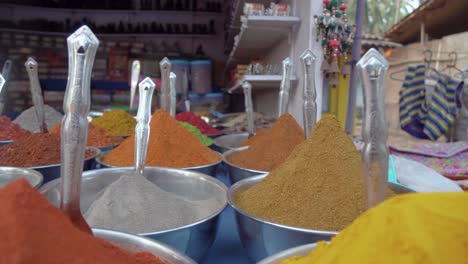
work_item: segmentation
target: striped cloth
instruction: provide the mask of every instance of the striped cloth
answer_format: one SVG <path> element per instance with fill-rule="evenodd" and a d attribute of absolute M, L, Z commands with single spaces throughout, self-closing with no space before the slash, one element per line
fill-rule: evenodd
<path fill-rule="evenodd" d="M 442 135 L 446 135 L 450 127 L 454 125 L 458 109 L 457 104 L 457 91 L 463 86 L 463 82 L 460 82 L 444 74 L 440 74 L 437 83 L 431 96 L 431 102 L 428 108 L 427 118 L 425 124 L 423 132 L 432 140 L 437 140 Z"/>
<path fill-rule="evenodd" d="M 427 135 L 424 132 L 425 123 L 427 116 L 427 111 L 425 99 L 425 65 L 409 66 L 402 88 L 399 93 L 400 97 L 399 102 L 400 125 L 403 130 L 415 137 L 423 139 L 429 139 Z"/>

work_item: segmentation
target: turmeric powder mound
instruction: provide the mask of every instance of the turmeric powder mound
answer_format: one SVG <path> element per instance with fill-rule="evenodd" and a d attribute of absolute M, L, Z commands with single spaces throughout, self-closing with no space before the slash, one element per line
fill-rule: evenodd
<path fill-rule="evenodd" d="M 157 166 L 177 168 L 183 168 L 207 165 L 215 163 L 219 161 L 219 157 L 210 149 L 204 146 L 198 138 L 187 130 L 177 121 L 162 110 L 157 110 L 153 115 L 150 124 L 150 135 L 146 163 L 147 166 Z M 134 166 L 134 134 L 128 138 L 116 148 L 103 158 L 104 163 L 116 166 Z"/>
<path fill-rule="evenodd" d="M 304 257 L 294 257 L 284 261 L 280 264 L 360 263 L 364 264 L 377 263 L 385 264 L 396 263 L 466 263 L 468 256 L 468 214 L 466 207 L 468 203 L 468 193 L 420 193 L 406 195 L 393 198 L 369 210 L 358 218 L 349 226 L 332 239 L 331 243 L 319 242 L 314 250 L 308 255 Z"/>
<path fill-rule="evenodd" d="M 241 152 L 234 154 L 230 157 L 230 161 L 234 164 L 246 168 L 263 171 L 270 171 L 284 162 L 295 147 L 295 146 L 304 141 L 304 132 L 293 117 L 289 114 L 283 114 L 273 125 L 268 131 L 262 133 L 252 137 L 249 148 Z"/>
<path fill-rule="evenodd" d="M 367 200 L 363 180 L 363 167 L 360 153 L 334 117 L 325 115 L 315 126 L 310 137 L 295 148 L 285 162 L 271 172 L 264 180 L 247 190 L 239 194 L 235 197 L 235 204 L 240 208 L 251 214 L 267 220 L 273 222 L 291 226 L 311 229 L 335 231 L 340 230 L 347 226 L 367 208 Z"/>
<path fill-rule="evenodd" d="M 106 112 L 100 117 L 93 119 L 91 123 L 104 129 L 112 135 L 117 136 L 125 136 L 133 134 L 135 130 L 136 122 L 135 118 L 125 111 L 116 109 Z"/>

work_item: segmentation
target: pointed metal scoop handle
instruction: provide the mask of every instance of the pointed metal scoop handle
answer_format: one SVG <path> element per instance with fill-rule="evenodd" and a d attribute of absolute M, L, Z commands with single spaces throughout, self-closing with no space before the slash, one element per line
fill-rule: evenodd
<path fill-rule="evenodd" d="M 149 124 L 151 119 L 151 107 L 152 97 L 156 86 L 154 82 L 147 76 L 139 85 L 139 103 L 137 115 L 137 124 L 135 130 L 135 171 L 138 176 L 143 176 L 149 140 L 150 130 Z"/>
<path fill-rule="evenodd" d="M 134 102 L 135 98 L 136 88 L 138 84 L 138 81 L 140 73 L 140 61 L 138 60 L 134 60 L 132 64 L 131 73 L 131 83 L 130 100 L 129 111 L 132 112 L 134 108 Z"/>
<path fill-rule="evenodd" d="M 91 72 L 99 42 L 97 38 L 87 26 L 82 26 L 67 39 L 69 63 L 69 70 L 68 81 L 63 106 L 65 114 L 62 121 L 61 140 L 61 157 L 62 161 L 61 172 L 61 202 L 60 207 L 69 217 L 76 226 L 86 232 L 91 232 L 82 215 L 80 209 L 81 176 L 83 171 L 83 164 L 85 153 L 85 146 L 87 141 L 88 123 L 87 116 L 90 109 L 90 88 Z"/>
<path fill-rule="evenodd" d="M 284 59 L 282 63 L 283 67 L 282 77 L 279 96 L 278 113 L 278 118 L 282 115 L 287 112 L 288 107 L 290 84 L 291 67 L 292 67 L 290 58 L 288 57 L 288 58 Z"/>
<path fill-rule="evenodd" d="M 186 112 L 191 112 L 191 105 L 189 97 L 189 92 L 188 77 L 188 73 L 186 69 L 183 70 L 182 81 L 183 91 L 183 95 L 185 106 Z"/>
<path fill-rule="evenodd" d="M 304 131 L 306 140 L 309 137 L 316 122 L 317 118 L 316 90 L 314 77 L 316 57 L 313 52 L 308 49 L 301 54 L 300 59 L 303 66 L 304 76 L 303 99 L 303 111 Z"/>
<path fill-rule="evenodd" d="M 171 64 L 168 58 L 164 58 L 160 63 L 161 79 L 161 85 L 160 104 L 160 108 L 164 110 L 168 113 L 170 113 L 170 80 Z"/>
<path fill-rule="evenodd" d="M 32 97 L 33 105 L 34 105 L 36 118 L 39 125 L 39 132 L 43 133 L 47 132 L 47 127 L 45 122 L 44 103 L 42 92 L 38 76 L 38 63 L 33 58 L 29 57 L 25 63 L 25 67 L 30 81 L 30 89 Z"/>
<path fill-rule="evenodd" d="M 9 76 L 11 71 L 12 61 L 10 60 L 6 60 L 4 64 L 0 76 L 1 74 L 0 83 L 0 115 L 2 114 L 4 109 L 5 103 L 5 96 L 6 98 L 8 84 L 7 83 L 9 80 Z"/>
<path fill-rule="evenodd" d="M 252 94 L 251 92 L 252 86 L 249 82 L 245 81 L 242 85 L 243 90 L 244 94 L 245 110 L 247 118 L 247 130 L 250 136 L 253 136 L 255 133 L 255 129 L 253 111 Z"/>
<path fill-rule="evenodd" d="M 176 86 L 176 81 L 177 77 L 175 73 L 171 71 L 170 76 L 170 110 L 169 112 L 170 116 L 175 117 L 176 111 Z"/>

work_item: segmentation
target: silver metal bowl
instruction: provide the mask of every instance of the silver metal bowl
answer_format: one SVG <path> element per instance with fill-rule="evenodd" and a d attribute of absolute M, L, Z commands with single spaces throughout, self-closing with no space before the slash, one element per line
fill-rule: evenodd
<path fill-rule="evenodd" d="M 241 148 L 233 149 L 223 153 L 223 161 L 226 165 L 229 178 L 231 182 L 231 184 L 233 184 L 241 180 L 254 176 L 263 174 L 267 174 L 269 172 L 256 170 L 241 167 L 230 162 L 230 157 L 234 154 L 241 152 L 247 149 L 249 147 L 243 147 Z"/>
<path fill-rule="evenodd" d="M 12 140 L 2 140 L 4 141 L 0 141 L 0 146 L 6 145 L 11 143 L 14 141 Z"/>
<path fill-rule="evenodd" d="M 247 139 L 248 139 L 249 135 L 248 133 L 241 133 L 239 134 L 233 134 L 221 136 L 214 139 L 214 146 L 215 144 L 217 150 L 221 153 L 223 153 L 229 150 L 235 149 L 240 147 L 240 144 Z"/>
<path fill-rule="evenodd" d="M 120 232 L 108 230 L 100 229 L 93 229 L 93 234 L 97 237 L 101 238 L 110 242 L 125 251 L 132 254 L 140 252 L 148 252 L 172 264 L 196 264 L 196 262 L 187 256 L 177 251 L 171 247 L 159 242 L 143 237 Z"/>
<path fill-rule="evenodd" d="M 316 248 L 316 244 L 314 242 L 313 244 L 309 244 L 296 247 L 285 250 L 264 259 L 258 262 L 257 264 L 279 264 L 283 261 L 288 259 L 294 256 L 297 256 L 302 257 L 308 255 L 312 250 Z"/>
<path fill-rule="evenodd" d="M 41 173 L 34 170 L 24 168 L 14 167 L 4 167 L 0 166 L 0 188 L 17 179 L 22 178 L 26 179 L 31 185 L 32 187 L 37 188 L 41 185 L 43 181 L 43 177 Z"/>
<path fill-rule="evenodd" d="M 218 169 L 218 168 L 222 162 L 223 161 L 222 156 L 219 152 L 214 151 L 217 155 L 219 157 L 219 161 L 215 163 L 207 165 L 193 167 L 183 168 L 180 169 L 193 171 L 208 175 L 215 177 L 216 177 Z M 105 155 L 102 155 L 97 158 L 96 159 L 97 164 L 102 168 L 121 168 L 121 167 L 108 164 L 103 161 L 103 159 Z"/>
<path fill-rule="evenodd" d="M 200 261 L 208 252 L 215 239 L 217 231 L 219 214 L 223 211 L 227 204 L 227 189 L 222 182 L 212 177 L 196 172 L 178 169 L 155 167 L 147 167 L 145 170 L 145 176 L 163 190 L 177 194 L 189 200 L 199 200 L 213 198 L 219 200 L 219 206 L 212 214 L 197 222 L 174 229 L 140 234 L 142 236 L 160 241 L 169 245 L 186 254 L 195 260 Z M 120 167 L 118 168 L 112 168 L 88 171 L 84 172 L 82 177 L 81 196 L 81 208 L 82 212 L 86 212 L 89 207 L 98 197 L 103 189 L 119 178 L 123 174 L 133 173 L 134 167 Z M 60 178 L 44 185 L 40 190 L 48 199 L 53 204 L 58 206 L 60 199 Z M 163 211 L 160 215 L 164 215 Z"/>
<path fill-rule="evenodd" d="M 60 178 L 61 171 L 61 164 L 55 164 L 51 165 L 41 166 L 32 167 L 28 168 L 35 170 L 39 172 L 43 175 L 44 180 L 43 182 L 44 184 L 56 179 Z M 99 156 L 101 152 L 98 148 L 92 147 L 86 147 L 86 149 L 89 149 L 93 151 L 94 155 L 84 160 L 84 171 L 94 169 L 95 165 L 95 158 Z"/>
<path fill-rule="evenodd" d="M 256 184 L 266 177 L 266 175 L 259 175 L 242 180 L 230 187 L 228 194 L 228 201 L 230 205 L 234 210 L 239 234 L 242 243 L 247 252 L 248 256 L 254 261 L 258 261 L 279 252 L 290 248 L 323 240 L 329 240 L 338 233 L 334 231 L 324 231 L 300 228 L 283 225 L 267 221 L 256 217 L 244 211 L 235 205 L 233 198 L 237 193 L 244 191 Z"/>

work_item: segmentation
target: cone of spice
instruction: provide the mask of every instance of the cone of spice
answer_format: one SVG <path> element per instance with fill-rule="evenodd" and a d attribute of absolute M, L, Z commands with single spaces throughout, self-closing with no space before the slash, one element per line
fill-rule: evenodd
<path fill-rule="evenodd" d="M 360 153 L 334 117 L 324 115 L 314 128 L 310 137 L 297 146 L 284 163 L 272 171 L 264 180 L 245 191 L 238 194 L 234 197 L 235 203 L 238 207 L 253 215 L 272 222 L 296 227 L 320 230 L 338 231 L 344 228 L 363 212 L 367 209 L 367 199 L 363 179 L 363 167 Z"/>
<path fill-rule="evenodd" d="M 197 127 L 190 124 L 186 122 L 180 122 L 181 125 L 185 127 L 188 131 L 195 135 L 202 143 L 203 145 L 208 146 L 212 145 L 213 144 L 213 140 L 209 137 L 204 135 Z"/>
<path fill-rule="evenodd" d="M 205 135 L 218 135 L 222 133 L 223 132 L 219 130 L 214 128 L 205 122 L 201 117 L 197 116 L 191 112 L 181 112 L 183 113 L 179 113 L 175 116 L 178 121 L 186 122 L 196 127 Z"/>
<path fill-rule="evenodd" d="M 35 133 L 23 139 L 0 147 L 0 166 L 27 167 L 33 167 L 61 164 L 61 157 L 60 138 L 48 133 Z M 86 159 L 96 154 L 91 150 L 86 150 Z"/>
<path fill-rule="evenodd" d="M 55 263 L 65 263 L 70 264 L 89 263 L 102 264 L 106 263 L 121 264 L 166 264 L 161 259 L 147 252 L 139 252 L 135 254 L 127 253 L 108 242 L 79 230 L 62 211 L 50 204 L 44 196 L 30 186 L 26 180 L 19 179 L 0 189 L 0 232 L 4 238 L 0 242 L 0 252 L 2 252 L 2 263 L 34 263 L 38 264 Z"/>
<path fill-rule="evenodd" d="M 112 110 L 107 112 L 106 112 L 100 117 L 96 118 L 92 120 L 91 124 L 95 125 L 104 129 L 110 134 L 116 136 L 125 136 L 133 134 L 136 126 L 136 121 L 134 117 L 126 112 L 122 110 Z"/>
<path fill-rule="evenodd" d="M 106 130 L 100 127 L 94 125 L 90 123 L 88 126 L 88 139 L 87 146 L 99 147 L 103 147 L 112 146 L 120 144 L 123 140 L 123 138 L 115 136 L 110 135 Z M 49 130 L 50 134 L 60 137 L 61 135 L 61 124 L 57 123 L 54 127 Z"/>
<path fill-rule="evenodd" d="M 23 138 L 31 134 L 30 132 L 22 128 L 18 125 L 12 122 L 11 119 L 6 116 L 0 116 L 0 141 L 13 140 L 18 140 Z"/>
<path fill-rule="evenodd" d="M 218 162 L 220 159 L 217 154 L 207 147 L 202 144 L 199 139 L 185 128 L 176 120 L 170 116 L 163 110 L 157 110 L 152 116 L 150 124 L 150 136 L 146 161 L 146 166 L 156 166 L 178 168 L 184 168 L 200 166 L 212 164 Z M 132 135 L 121 143 L 121 144 L 102 159 L 104 163 L 114 166 L 134 166 L 134 136 Z"/>
<path fill-rule="evenodd" d="M 281 116 L 273 125 L 269 130 L 261 132 L 262 130 L 253 137 L 247 140 L 244 144 L 250 144 L 249 148 L 241 152 L 233 154 L 230 158 L 230 162 L 240 167 L 245 168 L 263 171 L 271 171 L 285 161 L 294 148 L 299 144 L 304 141 L 304 133 L 302 129 L 291 115 L 286 113 Z"/>

